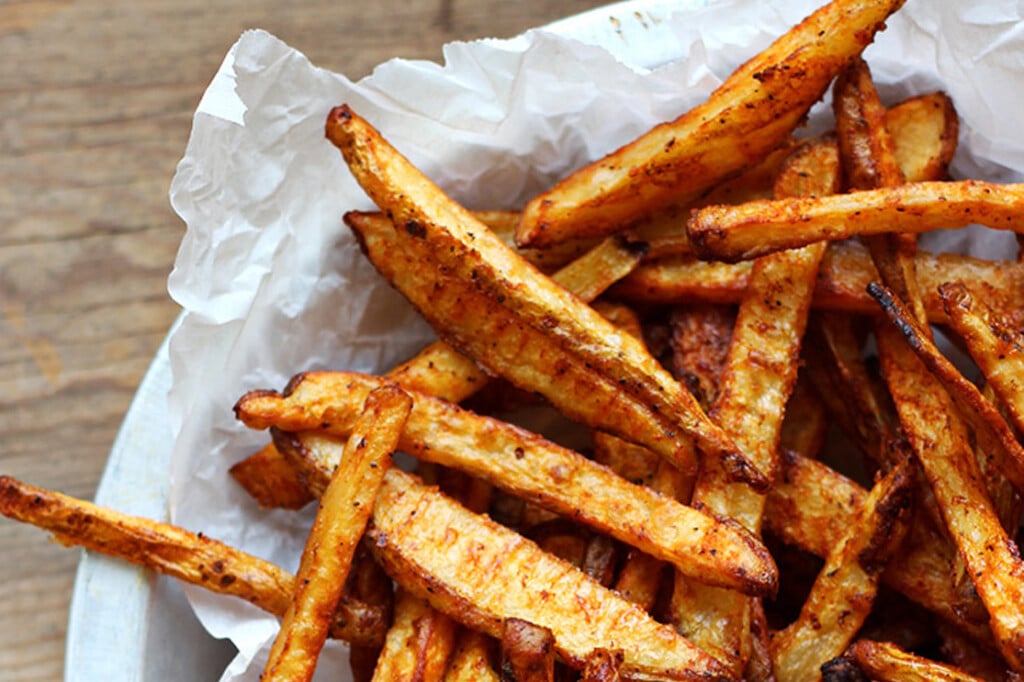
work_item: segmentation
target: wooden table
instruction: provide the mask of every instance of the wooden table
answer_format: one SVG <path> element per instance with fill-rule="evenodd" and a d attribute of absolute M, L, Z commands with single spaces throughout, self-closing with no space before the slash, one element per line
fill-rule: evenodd
<path fill-rule="evenodd" d="M 512 35 L 528 27 L 600 4 L 597 0 L 518 0 L 407 1 L 278 3 L 267 0 L 150 0 L 140 3 L 123 0 L 0 0 L 0 473 L 89 499 L 94 493 L 116 431 L 144 371 L 179 310 L 166 293 L 166 283 L 184 227 L 167 203 L 167 189 L 188 137 L 192 111 L 227 50 L 243 29 L 262 26 L 305 53 L 317 64 L 357 79 L 391 56 L 437 59 L 446 40 Z M 79 553 L 54 546 L 37 530 L 0 519 L 0 681 L 61 679 L 68 603 Z"/>

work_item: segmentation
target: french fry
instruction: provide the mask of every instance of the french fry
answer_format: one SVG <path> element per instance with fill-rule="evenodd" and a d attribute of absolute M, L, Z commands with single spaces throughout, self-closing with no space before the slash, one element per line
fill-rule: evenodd
<path fill-rule="evenodd" d="M 319 508 L 303 552 L 291 604 L 283 616 L 279 632 L 273 644 L 261 678 L 268 681 L 295 681 L 312 679 L 320 652 L 326 640 L 332 614 L 348 576 L 355 550 L 370 517 L 373 504 L 412 405 L 412 399 L 394 384 L 381 386 L 369 394 L 344 450 L 341 460 L 322 496 Z"/>
<path fill-rule="evenodd" d="M 854 661 L 861 670 L 873 680 L 886 682 L 984 682 L 980 679 L 950 665 L 936 662 L 907 652 L 890 643 L 867 640 L 860 640 L 851 646 L 846 656 Z"/>
<path fill-rule="evenodd" d="M 949 165 L 957 145 L 959 129 L 959 118 L 951 100 L 945 93 L 936 92 L 911 98 L 887 110 L 885 116 L 885 126 L 892 139 L 894 156 L 906 180 L 913 182 L 927 179 L 942 180 L 947 178 Z"/>
<path fill-rule="evenodd" d="M 252 455 L 236 463 L 229 469 L 229 473 L 262 507 L 269 508 L 300 509 L 314 499 L 304 484 L 297 476 L 294 470 L 284 459 L 272 444 L 268 444 Z"/>
<path fill-rule="evenodd" d="M 749 261 L 733 264 L 701 261 L 681 256 L 643 264 L 610 290 L 613 296 L 636 303 L 703 303 L 736 304 L 742 298 L 748 285 L 753 264 Z M 919 251 L 915 257 L 915 266 L 929 319 L 932 323 L 946 323 L 948 318 L 936 289 L 945 282 L 960 280 L 971 283 L 977 294 L 999 309 L 1010 310 L 1024 308 L 1024 267 L 1012 260 L 989 261 L 956 254 L 935 254 Z M 821 264 L 811 306 L 817 309 L 864 314 L 877 314 L 877 305 L 866 292 L 866 285 L 877 276 L 866 248 L 857 242 L 845 241 L 829 245 Z"/>
<path fill-rule="evenodd" d="M 878 587 L 878 577 L 906 531 L 912 495 L 912 469 L 908 460 L 894 467 L 876 484 L 859 509 L 855 523 L 845 530 L 842 541 L 833 548 L 815 582 L 797 620 L 771 636 L 771 650 L 775 677 L 780 680 L 819 680 L 821 666 L 845 650 L 870 613 Z"/>
<path fill-rule="evenodd" d="M 687 226 L 688 234 L 696 252 L 702 258 L 733 262 L 750 259 L 780 250 L 795 248 L 823 240 L 837 240 L 857 235 L 868 236 L 895 232 L 918 233 L 978 224 L 1001 230 L 1024 231 L 1024 184 L 1000 184 L 975 180 L 908 183 L 903 185 L 823 197 L 763 200 L 752 201 L 738 206 L 716 206 L 700 209 L 693 214 Z"/>
<path fill-rule="evenodd" d="M 754 467 L 775 473 L 784 411 L 796 380 L 799 353 L 819 264 L 827 245 L 823 243 L 762 258 L 755 263 L 747 295 L 741 302 L 716 398 L 709 414 L 754 458 Z M 677 586 L 672 605 L 675 626 L 706 650 L 725 652 L 735 674 L 741 673 L 752 653 L 750 622 L 752 604 L 744 595 L 702 585 Z M 706 457 L 693 493 L 694 505 L 734 519 L 759 537 L 765 497 L 745 486 L 730 483 L 715 459 Z M 785 196 L 796 190 L 825 194 L 838 190 L 839 174 L 838 147 L 826 139 L 797 148 L 784 163 L 776 182 L 775 195 Z M 677 584 L 685 578 L 677 576 Z"/>
<path fill-rule="evenodd" d="M 673 310 L 669 323 L 671 328 L 671 364 L 673 371 L 697 398 L 705 408 L 710 407 L 717 396 L 721 374 L 728 352 L 736 316 L 735 311 L 723 306 L 697 305 L 680 307 Z"/>
<path fill-rule="evenodd" d="M 990 306 L 985 303 L 984 293 L 978 290 L 979 282 L 965 278 L 958 282 L 952 281 L 939 287 L 939 292 L 949 317 L 950 325 L 963 340 L 968 351 L 982 372 L 993 391 L 1005 407 L 1018 433 L 1024 433 L 1024 340 L 1017 331 L 999 321 Z M 971 282 L 970 290 L 963 282 Z"/>
<path fill-rule="evenodd" d="M 823 558 L 840 542 L 846 530 L 854 523 L 855 511 L 863 504 L 867 491 L 822 463 L 804 458 L 792 452 L 784 452 L 782 473 L 766 501 L 765 519 L 766 529 L 784 542 Z M 949 542 L 928 524 L 917 521 L 911 528 L 897 559 L 891 562 L 882 575 L 883 582 L 980 641 L 990 640 L 989 628 L 965 620 L 949 577 L 954 551 Z"/>
<path fill-rule="evenodd" d="M 444 682 L 499 682 L 500 677 L 492 665 L 494 640 L 485 635 L 474 630 L 462 629 L 457 633 L 455 648 L 450 657 L 449 664 L 444 676 Z"/>
<path fill-rule="evenodd" d="M 779 145 L 824 92 L 840 68 L 871 41 L 888 16 L 903 4 L 900 0 L 878 1 L 836 0 L 818 10 L 730 75 L 708 100 L 673 121 L 658 126 L 621 149 L 577 171 L 526 205 L 516 237 L 518 244 L 537 246 L 556 243 L 567 238 L 608 234 L 669 205 L 686 202 L 723 179 L 760 160 Z"/>
<path fill-rule="evenodd" d="M 371 126 L 344 106 L 332 110 L 326 125 L 328 137 L 342 150 L 351 170 L 372 199 L 390 213 L 395 229 L 357 232 L 371 261 L 420 311 L 447 342 L 512 383 L 543 394 L 570 417 L 645 445 L 676 462 L 691 437 L 703 451 L 731 462 L 733 475 L 756 485 L 767 485 L 763 473 L 749 466 L 745 456 L 634 338 L 622 333 L 593 310 L 533 269 L 418 171 L 381 137 Z"/>
<path fill-rule="evenodd" d="M 775 569 L 764 547 L 748 533 L 645 488 L 630 483 L 581 456 L 533 434 L 493 419 L 473 415 L 452 404 L 410 392 L 415 401 L 398 448 L 421 459 L 463 470 L 559 514 L 570 517 L 668 562 L 695 578 L 756 594 L 767 593 L 774 589 Z M 292 383 L 288 397 L 261 391 L 244 397 L 238 404 L 238 414 L 249 427 L 264 428 L 273 425 L 289 432 L 323 428 L 327 434 L 346 437 L 364 396 L 384 380 L 351 373 L 307 373 Z M 299 461 L 311 490 L 320 492 L 340 457 L 337 438 L 310 433 L 294 444 Z M 276 437 L 295 442 L 288 434 L 277 432 Z M 288 447 L 286 440 L 277 440 L 279 449 Z"/>
<path fill-rule="evenodd" d="M 217 593 L 238 597 L 274 615 L 282 616 L 289 607 L 295 583 L 293 575 L 273 564 L 207 537 L 172 525 L 124 514 L 58 493 L 26 484 L 7 476 L 0 476 L 0 513 L 15 520 L 34 525 L 52 533 L 57 541 L 68 546 L 76 546 L 118 558 Z M 330 630 L 330 636 L 355 644 L 373 646 L 382 641 L 387 626 L 387 612 L 354 598 L 343 596 L 337 607 Z"/>
<path fill-rule="evenodd" d="M 655 622 L 643 610 L 615 595 L 567 564 L 548 555 L 517 534 L 483 517 L 472 514 L 444 496 L 417 483 L 411 476 L 392 467 L 375 506 L 370 535 L 372 549 L 390 575 L 406 589 L 428 600 L 432 606 L 467 626 L 499 638 L 505 618 L 519 618 L 552 630 L 556 652 L 561 660 L 578 669 L 583 667 L 590 652 L 603 646 L 624 652 L 622 671 L 628 676 L 661 679 L 720 679 L 724 674 L 719 664 L 668 627 Z"/>
<path fill-rule="evenodd" d="M 515 617 L 504 618 L 501 640 L 501 678 L 509 682 L 553 682 L 554 676 L 555 657 L 554 636 L 549 629 Z"/>
<path fill-rule="evenodd" d="M 580 678 L 580 682 L 617 682 L 621 681 L 620 669 L 622 658 L 622 654 L 612 652 L 606 649 L 596 649 L 588 656 Z"/>
<path fill-rule="evenodd" d="M 981 446 L 994 456 L 1000 471 L 1019 489 L 1024 489 L 1024 450 L 1013 431 L 994 404 L 985 398 L 975 384 L 964 377 L 951 361 L 947 359 L 935 345 L 928 334 L 924 332 L 903 304 L 889 291 L 879 285 L 870 285 L 869 291 L 879 302 L 886 315 L 924 364 L 946 389 L 975 432 Z"/>
<path fill-rule="evenodd" d="M 434 610 L 423 600 L 400 588 L 397 591 L 394 618 L 375 668 L 373 682 L 390 682 L 398 680 L 421 680 L 425 682 L 435 682 L 444 679 L 448 665 L 448 660 L 455 646 L 455 638 L 459 627 L 448 617 Z"/>

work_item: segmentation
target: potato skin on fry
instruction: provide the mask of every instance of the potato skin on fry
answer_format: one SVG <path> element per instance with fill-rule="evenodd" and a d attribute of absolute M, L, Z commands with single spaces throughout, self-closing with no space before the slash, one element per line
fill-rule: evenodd
<path fill-rule="evenodd" d="M 472 628 L 500 638 L 504 619 L 514 616 L 552 630 L 558 656 L 573 667 L 582 669 L 590 652 L 602 646 L 623 650 L 623 674 L 640 679 L 693 680 L 726 679 L 719 664 L 666 626 L 658 624 L 641 609 L 617 596 L 569 565 L 542 552 L 533 543 L 482 516 L 474 515 L 439 493 L 420 484 L 408 474 L 392 468 L 375 507 L 370 536 L 374 553 L 401 586 L 429 601 L 436 608 Z"/>
<path fill-rule="evenodd" d="M 668 205 L 684 202 L 745 167 L 761 160 L 789 135 L 847 61 L 869 44 L 888 16 L 902 6 L 903 0 L 836 0 L 818 10 L 734 72 L 705 102 L 670 123 L 663 123 L 617 151 L 571 174 L 550 190 L 532 199 L 524 210 L 517 232 L 518 244 L 536 246 L 551 244 L 573 237 L 608 234 Z"/>

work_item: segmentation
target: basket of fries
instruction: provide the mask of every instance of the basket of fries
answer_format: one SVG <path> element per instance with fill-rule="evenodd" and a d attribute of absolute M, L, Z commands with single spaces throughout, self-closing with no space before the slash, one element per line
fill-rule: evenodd
<path fill-rule="evenodd" d="M 667 57 L 636 66 L 552 32 L 446 47 L 446 65 L 391 62 L 360 84 L 317 68 L 265 32 L 244 34 L 202 102 L 171 199 L 189 226 L 169 288 L 185 313 L 171 340 L 172 525 L 134 518 L 3 478 L 0 511 L 47 528 L 62 542 L 124 557 L 180 579 L 203 626 L 240 650 L 224 680 L 373 679 L 685 680 L 998 679 L 1024 672 L 1024 567 L 1017 546 L 1023 491 L 1024 271 L 1014 237 L 1024 222 L 1024 143 L 1009 116 L 1023 95 L 999 84 L 1024 52 L 1013 8 L 850 0 L 768 7 L 750 0 L 726 0 L 651 21 Z"/>

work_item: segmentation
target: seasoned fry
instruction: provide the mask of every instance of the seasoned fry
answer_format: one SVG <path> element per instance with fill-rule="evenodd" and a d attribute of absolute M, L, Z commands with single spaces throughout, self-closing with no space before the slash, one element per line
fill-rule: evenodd
<path fill-rule="evenodd" d="M 718 392 L 710 414 L 754 459 L 754 467 L 775 473 L 784 411 L 796 380 L 799 353 L 817 272 L 826 244 L 822 243 L 761 258 L 755 263 L 748 292 L 740 305 Z M 725 652 L 730 657 L 734 673 L 741 673 L 750 657 L 753 644 L 750 633 L 751 602 L 741 594 L 699 585 L 676 588 L 673 598 L 674 625 L 706 650 Z M 730 483 L 716 460 L 706 457 L 694 490 L 693 504 L 736 520 L 759 537 L 765 497 L 745 486 Z M 827 139 L 802 146 L 787 159 L 776 182 L 775 195 L 784 197 L 797 190 L 825 194 L 838 190 L 839 172 L 838 147 Z"/>
<path fill-rule="evenodd" d="M 434 610 L 423 600 L 400 588 L 397 592 L 394 618 L 375 668 L 373 682 L 392 682 L 398 680 L 421 680 L 425 682 L 437 682 L 444 679 L 450 655 L 455 646 L 455 638 L 459 628 L 450 618 Z"/>
<path fill-rule="evenodd" d="M 175 526 L 121 513 L 57 493 L 23 483 L 7 476 L 0 476 L 0 513 L 10 518 L 37 526 L 52 533 L 59 542 L 116 557 L 211 591 L 239 597 L 274 615 L 282 616 L 290 605 L 295 582 L 294 576 L 273 564 L 207 537 Z M 355 644 L 373 646 L 382 641 L 386 628 L 387 612 L 354 598 L 343 596 L 334 615 L 329 635 Z"/>
<path fill-rule="evenodd" d="M 300 509 L 314 499 L 303 482 L 299 479 L 294 470 L 280 454 L 272 443 L 268 444 L 252 455 L 234 465 L 229 469 L 229 473 L 262 507 L 269 508 Z"/>
<path fill-rule="evenodd" d="M 949 392 L 960 411 L 973 428 L 981 446 L 995 457 L 1000 470 L 1018 489 L 1024 489 L 1024 450 L 1014 433 L 994 404 L 985 398 L 974 383 L 965 378 L 934 344 L 929 335 L 923 331 L 903 304 L 888 289 L 873 283 L 869 288 L 869 293 L 878 300 L 883 310 L 924 364 Z"/>
<path fill-rule="evenodd" d="M 716 206 L 703 208 L 693 214 L 687 226 L 688 234 L 696 252 L 700 257 L 731 262 L 750 259 L 780 250 L 799 247 L 822 240 L 836 240 L 858 235 L 874 235 L 894 232 L 917 233 L 964 226 L 975 223 L 1002 230 L 1024 231 L 1024 184 L 999 184 L 975 180 L 908 183 L 900 186 L 853 192 L 825 197 L 763 200 L 753 201 L 737 206 Z"/>
<path fill-rule="evenodd" d="M 519 244 L 537 246 L 556 243 L 570 237 L 602 235 L 620 229 L 666 206 L 686 202 L 725 178 L 762 159 L 782 142 L 821 96 L 844 63 L 870 43 L 886 18 L 903 4 L 900 0 L 836 0 L 821 8 L 734 72 L 705 102 L 671 122 L 661 124 L 619 150 L 573 173 L 547 192 L 536 197 L 525 207 L 516 238 Z"/>
<path fill-rule="evenodd" d="M 331 616 L 345 584 L 356 548 L 371 514 L 373 504 L 412 405 L 412 399 L 394 384 L 381 386 L 369 394 L 344 450 L 342 458 L 321 498 L 321 502 L 303 552 L 291 604 L 282 618 L 281 627 L 272 647 L 261 679 L 289 681 L 312 680 L 318 657 L 327 637 Z"/>
<path fill-rule="evenodd" d="M 872 490 L 858 510 L 856 521 L 845 530 L 842 541 L 832 549 L 796 621 L 772 636 L 771 645 L 774 673 L 778 680 L 818 680 L 822 664 L 845 651 L 870 612 L 877 592 L 879 575 L 906 531 L 911 501 L 912 468 L 907 460 L 893 468 Z"/>
<path fill-rule="evenodd" d="M 746 291 L 752 269 L 751 261 L 733 264 L 700 261 L 689 258 L 672 258 L 642 265 L 612 289 L 612 295 L 629 301 L 655 303 L 738 303 Z M 977 294 L 998 308 L 1012 310 L 1024 307 L 1024 267 L 1012 260 L 989 261 L 956 254 L 935 254 L 919 251 L 915 257 L 915 266 L 929 319 L 932 323 L 945 323 L 948 319 L 936 289 L 945 282 L 960 280 L 971 283 Z M 877 276 L 867 250 L 860 243 L 846 241 L 830 244 L 822 261 L 812 303 L 813 308 L 862 314 L 877 314 L 877 305 L 866 292 L 866 285 Z"/>
<path fill-rule="evenodd" d="M 951 665 L 936 662 L 909 653 L 890 643 L 867 640 L 860 640 L 850 647 L 846 656 L 854 661 L 869 678 L 881 682 L 983 682 L 980 678 L 975 677 Z"/>
<path fill-rule="evenodd" d="M 939 292 L 949 317 L 950 325 L 963 340 L 968 351 L 982 372 L 994 392 L 1005 407 L 1019 434 L 1024 432 L 1024 341 L 1019 332 L 1000 322 L 989 305 L 984 304 L 985 299 L 992 303 L 979 288 L 980 282 L 964 278 L 958 282 L 950 282 L 939 287 Z M 971 290 L 963 283 L 971 281 Z"/>
<path fill-rule="evenodd" d="M 501 639 L 501 658 L 500 677 L 505 682 L 553 682 L 554 676 L 555 652 L 554 636 L 549 629 L 515 617 L 509 617 L 504 620 Z"/>
<path fill-rule="evenodd" d="M 559 514 L 569 516 L 670 563 L 692 577 L 753 594 L 764 594 L 774 589 L 775 569 L 764 547 L 748 533 L 652 491 L 630 483 L 576 453 L 529 432 L 491 418 L 474 415 L 450 403 L 411 392 L 414 404 L 398 448 L 418 458 L 467 472 Z M 326 433 L 346 437 L 366 395 L 385 380 L 354 373 L 311 372 L 301 375 L 291 382 L 286 396 L 268 391 L 254 391 L 237 402 L 236 413 L 249 427 L 262 429 L 272 426 L 291 432 L 321 429 Z M 331 438 L 310 439 L 306 445 L 316 446 L 298 463 L 307 467 L 306 478 L 313 490 L 323 490 L 323 482 L 338 460 L 337 441 Z"/>
<path fill-rule="evenodd" d="M 588 657 L 580 678 L 580 682 L 617 682 L 621 681 L 620 670 L 622 659 L 621 653 L 614 653 L 606 649 L 595 649 Z"/>
<path fill-rule="evenodd" d="M 451 655 L 448 667 L 443 678 L 444 682 L 498 682 L 500 678 L 492 663 L 493 655 L 493 640 L 487 636 L 476 631 L 464 628 L 457 632 L 455 648 Z"/>
<path fill-rule="evenodd" d="M 540 392 L 570 417 L 644 445 L 677 462 L 691 437 L 706 453 L 731 461 L 733 475 L 763 487 L 768 482 L 691 398 L 646 351 L 640 341 L 617 331 L 612 324 L 531 267 L 419 172 L 380 136 L 376 130 L 346 107 L 338 107 L 327 117 L 327 135 L 341 150 L 364 190 L 390 214 L 395 225 L 392 230 L 365 230 L 366 226 L 352 222 L 371 261 L 417 308 L 447 342 L 519 387 Z"/>
<path fill-rule="evenodd" d="M 959 118 L 951 100 L 945 93 L 937 92 L 911 98 L 887 110 L 885 117 L 885 126 L 891 136 L 895 158 L 906 180 L 912 182 L 928 179 L 943 180 L 947 178 L 949 165 L 957 145 L 959 129 Z"/>
<path fill-rule="evenodd" d="M 520 618 L 552 630 L 557 655 L 572 667 L 583 668 L 589 653 L 600 646 L 624 652 L 622 671 L 629 677 L 692 680 L 722 678 L 721 666 L 667 626 L 656 623 L 645 612 L 602 587 L 572 567 L 542 552 L 531 542 L 486 518 L 473 514 L 433 490 L 423 487 L 412 477 L 392 467 L 374 509 L 373 525 L 369 531 L 373 552 L 398 583 L 465 625 L 499 638 L 505 618 Z"/>

